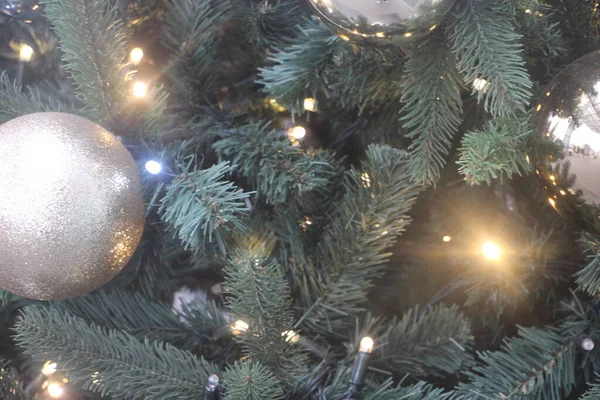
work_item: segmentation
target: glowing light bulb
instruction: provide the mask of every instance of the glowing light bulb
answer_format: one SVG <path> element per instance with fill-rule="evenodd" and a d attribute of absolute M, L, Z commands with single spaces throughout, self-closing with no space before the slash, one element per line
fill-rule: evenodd
<path fill-rule="evenodd" d="M 135 48 L 131 50 L 130 55 L 130 59 L 132 64 L 134 65 L 138 65 L 144 57 L 144 53 L 142 49 L 140 48 Z"/>
<path fill-rule="evenodd" d="M 231 327 L 232 333 L 235 335 L 240 335 L 244 332 L 245 332 L 249 329 L 249 325 L 245 322 L 241 320 L 237 320 Z"/>
<path fill-rule="evenodd" d="M 494 261 L 499 259 L 502 252 L 501 248 L 495 243 L 491 241 L 487 241 L 489 242 L 484 243 L 482 247 L 482 252 L 485 257 L 489 259 Z"/>
<path fill-rule="evenodd" d="M 305 97 L 303 105 L 306 111 L 315 112 L 317 111 L 316 104 L 316 100 L 313 98 L 306 98 Z"/>
<path fill-rule="evenodd" d="M 478 91 L 486 91 L 488 84 L 487 80 L 480 78 L 476 78 L 473 82 L 473 88 Z"/>
<path fill-rule="evenodd" d="M 304 138 L 306 134 L 306 130 L 304 127 L 300 126 L 295 126 L 288 131 L 288 136 L 293 139 L 298 140 L 302 139 Z"/>
<path fill-rule="evenodd" d="M 145 163 L 145 169 L 150 173 L 154 175 L 155 175 L 159 174 L 162 170 L 162 166 L 159 162 L 152 160 L 150 160 Z"/>
<path fill-rule="evenodd" d="M 374 343 L 373 339 L 367 336 L 362 338 L 360 344 L 359 348 L 359 352 L 367 353 L 371 353 L 374 345 Z"/>
<path fill-rule="evenodd" d="M 286 331 L 282 332 L 282 337 L 284 337 L 284 340 L 289 343 L 294 343 L 298 342 L 299 338 L 298 334 L 294 331 L 292 330 L 288 330 L 290 331 Z"/>
<path fill-rule="evenodd" d="M 53 398 L 57 398 L 61 397 L 64 392 L 64 391 L 63 387 L 58 383 L 54 382 L 48 385 L 47 390 L 49 396 Z"/>
<path fill-rule="evenodd" d="M 46 376 L 49 376 L 55 373 L 57 368 L 57 364 L 55 362 L 47 361 L 43 366 L 41 370 L 41 373 Z"/>
<path fill-rule="evenodd" d="M 443 242 L 450 242 L 452 239 L 452 237 L 448 235 L 447 235 L 442 238 Z"/>
<path fill-rule="evenodd" d="M 21 48 L 19 54 L 19 60 L 23 62 L 29 62 L 32 58 L 34 51 L 30 45 L 24 44 Z"/>
<path fill-rule="evenodd" d="M 148 90 L 147 86 L 144 82 L 138 81 L 134 83 L 133 88 L 133 93 L 134 97 L 138 98 L 142 98 L 146 96 Z"/>

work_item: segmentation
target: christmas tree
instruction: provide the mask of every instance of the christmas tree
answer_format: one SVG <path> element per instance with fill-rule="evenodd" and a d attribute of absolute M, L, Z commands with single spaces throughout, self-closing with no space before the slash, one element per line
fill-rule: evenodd
<path fill-rule="evenodd" d="M 348 29 L 335 16 L 362 7 L 351 0 L 47 0 L 0 0 L 1 45 L 0 124 L 31 113 L 58 112 L 85 117 L 113 133 L 133 155 L 142 181 L 146 219 L 141 243 L 123 270 L 101 288 L 80 296 L 42 302 L 0 290 L 2 329 L 0 390 L 2 399 L 56 398 L 75 399 L 381 399 L 439 400 L 460 399 L 600 399 L 600 313 L 600 215 L 592 189 L 581 192 L 567 159 L 595 161 L 591 146 L 569 147 L 548 138 L 535 119 L 552 94 L 547 85 L 574 60 L 600 49 L 600 15 L 597 2 L 586 0 L 438 0 L 419 2 L 420 16 L 414 1 L 373 2 L 369 9 L 384 3 L 394 22 L 372 22 L 355 14 Z M 0 230 L 11 211 L 0 195 Z M 570 100 L 559 98 L 558 116 L 568 115 Z M 0 258 L 11 259 L 12 245 L 0 242 Z M 572 124 L 593 127 L 593 116 Z M 596 89 L 578 88 L 592 99 Z"/>

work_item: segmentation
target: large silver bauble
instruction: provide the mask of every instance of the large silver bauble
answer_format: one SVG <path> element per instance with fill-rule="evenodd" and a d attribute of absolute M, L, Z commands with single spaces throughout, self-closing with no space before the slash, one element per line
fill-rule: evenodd
<path fill-rule="evenodd" d="M 572 191 L 579 191 L 586 202 L 600 205 L 600 51 L 596 51 L 577 60 L 566 67 L 555 77 L 544 91 L 541 99 L 536 108 L 535 123 L 537 132 L 551 140 L 557 141 L 563 146 L 565 158 L 556 162 L 564 164 L 567 160 L 570 164 L 570 173 L 575 175 L 576 180 L 571 188 L 564 188 L 560 194 L 565 194 L 568 189 Z M 553 180 L 558 178 L 552 175 Z"/>
<path fill-rule="evenodd" d="M 401 46 L 416 38 L 422 37 L 436 28 L 441 17 L 448 11 L 450 2 L 435 0 L 310 0 L 317 16 L 339 36 L 344 39 L 361 44 L 380 46 Z"/>
<path fill-rule="evenodd" d="M 105 284 L 124 267 L 139 243 L 145 222 L 145 213 L 140 182 L 135 162 L 125 147 L 110 133 L 100 126 L 84 118 L 64 113 L 36 113 L 20 117 L 0 125 L 0 166 L 2 173 L 0 180 L 0 287 L 21 296 L 42 300 L 67 298 L 84 294 Z"/>

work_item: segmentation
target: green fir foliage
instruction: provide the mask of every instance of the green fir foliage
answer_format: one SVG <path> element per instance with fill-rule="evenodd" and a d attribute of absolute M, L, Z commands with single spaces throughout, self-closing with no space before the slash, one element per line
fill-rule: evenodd
<path fill-rule="evenodd" d="M 23 88 L 10 79 L 6 73 L 0 73 L 0 123 L 3 123 L 14 118 L 31 113 L 44 112 L 68 112 L 74 115 L 75 111 L 72 108 L 65 106 L 58 101 L 52 98 L 46 98 L 34 87 L 27 86 L 24 92 Z"/>
<path fill-rule="evenodd" d="M 234 18 L 242 21 L 244 29 L 249 41 L 259 48 L 269 48 L 276 47 L 285 43 L 295 36 L 298 19 L 302 12 L 296 0 L 276 0 L 272 1 L 254 0 L 232 0 L 232 10 L 234 10 Z"/>
<path fill-rule="evenodd" d="M 262 123 L 253 123 L 238 129 L 234 129 L 227 133 L 222 133 L 222 138 L 212 146 L 217 152 L 228 159 L 243 176 L 252 179 L 253 188 L 257 191 L 257 197 L 272 205 L 285 202 L 292 198 L 298 201 L 302 201 L 298 197 L 315 190 L 323 191 L 327 189 L 328 182 L 338 175 L 337 163 L 329 152 L 323 150 L 303 149 L 292 144 L 283 131 L 268 130 L 268 124 Z"/>
<path fill-rule="evenodd" d="M 166 194 L 162 200 L 159 210 L 162 220 L 168 224 L 168 228 L 188 247 L 196 251 L 203 251 L 208 244 L 214 244 L 221 252 L 225 254 L 228 239 L 233 232 L 245 231 L 246 227 L 244 220 L 248 210 L 244 200 L 250 195 L 223 178 L 232 171 L 228 162 L 222 162 L 204 170 L 197 170 L 192 167 L 194 163 L 191 159 L 185 166 L 181 166 L 181 171 L 166 188 Z"/>
<path fill-rule="evenodd" d="M 283 399 L 283 389 L 281 384 L 275 377 L 272 372 L 257 361 L 251 361 L 248 360 L 234 363 L 223 375 L 223 379 L 226 389 L 225 400 L 274 400 Z"/>
<path fill-rule="evenodd" d="M 588 389 L 582 396 L 581 396 L 579 400 L 595 400 L 600 398 L 600 382 L 595 382 L 590 385 L 589 391 Z"/>
<path fill-rule="evenodd" d="M 228 306 L 233 315 L 251 325 L 248 330 L 240 333 L 238 340 L 244 348 L 244 352 L 253 360 L 258 360 L 263 365 L 271 370 L 275 376 L 287 382 L 293 375 L 301 374 L 304 368 L 305 359 L 301 350 L 286 333 L 291 331 L 293 327 L 293 314 L 291 308 L 291 299 L 288 286 L 283 277 L 280 265 L 275 261 L 267 258 L 263 250 L 238 249 L 230 259 L 230 265 L 225 270 L 225 282 L 227 292 L 232 296 L 228 298 Z"/>
<path fill-rule="evenodd" d="M 54 360 L 71 381 L 81 383 L 85 389 L 118 398 L 155 400 L 164 399 L 196 399 L 203 390 L 208 375 L 216 372 L 215 367 L 203 360 L 167 344 L 147 340 L 141 341 L 126 333 L 98 327 L 64 311 L 36 306 L 28 306 L 22 310 L 15 328 L 15 340 L 29 354 L 46 359 Z"/>
<path fill-rule="evenodd" d="M 167 5 L 167 11 L 164 17 L 165 32 L 161 37 L 164 46 L 172 50 L 167 71 L 172 84 L 171 92 L 178 102 L 182 104 L 202 104 L 206 102 L 215 86 L 216 80 L 216 72 L 214 68 L 219 31 L 223 16 L 228 10 L 230 3 L 226 1 L 212 2 L 205 0 L 168 0 Z"/>
<path fill-rule="evenodd" d="M 460 96 L 460 81 L 456 69 L 454 56 L 446 43 L 446 39 L 442 31 L 438 29 L 413 49 L 406 64 L 406 74 L 401 101 L 405 103 L 402 113 L 403 128 L 409 131 L 407 137 L 412 139 L 408 172 L 416 181 L 427 185 L 437 182 L 450 150 L 452 139 L 456 132 L 461 121 L 462 104 Z"/>
<path fill-rule="evenodd" d="M 141 340 L 146 339 L 167 342 L 185 350 L 193 351 L 209 339 L 217 328 L 226 324 L 217 312 L 201 314 L 192 310 L 184 316 L 175 314 L 169 307 L 161 303 L 154 302 L 142 295 L 137 293 L 116 290 L 111 292 L 104 291 L 76 298 L 51 303 L 51 307 L 62 310 L 100 326 L 110 329 L 118 329 L 131 335 Z M 209 304 L 203 304 L 208 312 L 211 308 Z M 199 317 L 200 321 L 189 321 L 188 318 L 192 320 Z M 190 323 L 196 329 L 191 329 Z M 198 330 L 202 325 L 204 330 Z"/>
<path fill-rule="evenodd" d="M 584 252 L 588 254 L 589 262 L 584 268 L 576 273 L 576 282 L 579 286 L 579 290 L 586 292 L 591 296 L 597 296 L 600 291 L 600 240 L 594 235 L 588 233 L 584 233 L 581 238 L 581 242 Z"/>
<path fill-rule="evenodd" d="M 528 138 L 531 133 L 529 120 L 518 120 L 498 119 L 488 123 L 485 130 L 475 130 L 467 133 L 462 140 L 460 152 L 460 158 L 457 162 L 460 166 L 459 171 L 465 178 L 466 182 L 472 185 L 490 184 L 494 181 L 509 179 L 516 175 L 520 176 L 531 171 L 531 164 L 525 151 Z"/>
<path fill-rule="evenodd" d="M 478 353 L 482 365 L 475 367 L 467 373 L 469 381 L 459 385 L 459 393 L 463 395 L 465 399 L 480 400 L 495 398 L 511 399 L 523 396 L 531 400 L 540 400 L 565 398 L 572 389 L 575 382 L 575 346 L 573 342 L 563 337 L 557 329 L 552 327 L 536 328 L 520 328 L 518 337 L 505 340 L 503 346 L 499 351 Z"/>
<path fill-rule="evenodd" d="M 457 9 L 453 23 L 448 28 L 453 49 L 458 61 L 458 67 L 466 82 L 471 85 L 478 79 L 484 79 L 489 85 L 486 90 L 477 90 L 474 86 L 473 91 L 481 101 L 485 96 L 485 109 L 495 116 L 503 117 L 512 116 L 520 112 L 525 112 L 530 99 L 532 83 L 525 67 L 522 57 L 523 48 L 520 35 L 516 33 L 513 20 L 510 11 L 510 2 L 498 2 L 474 0 L 457 1 Z"/>
<path fill-rule="evenodd" d="M 45 6 L 46 13 L 60 39 L 65 67 L 69 72 L 76 86 L 77 98 L 84 106 L 82 113 L 91 119 L 110 129 L 115 128 L 120 121 L 120 115 L 123 111 L 127 101 L 127 84 L 130 79 L 131 70 L 127 68 L 125 61 L 127 50 L 127 39 L 122 22 L 118 19 L 118 11 L 109 0 L 52 0 Z"/>
<path fill-rule="evenodd" d="M 372 288 L 374 279 L 381 276 L 389 256 L 385 252 L 405 229 L 410 220 L 407 214 L 415 200 L 420 187 L 410 180 L 407 154 L 387 146 L 371 145 L 367 151 L 367 160 L 363 162 L 361 170 L 351 170 L 347 175 L 346 194 L 337 207 L 337 212 L 320 241 L 314 260 L 315 266 L 306 270 L 298 285 L 304 291 L 301 295 L 306 314 L 303 318 L 309 323 L 312 329 L 337 335 L 344 331 L 343 327 L 353 326 L 355 317 L 364 311 L 363 305 L 367 298 L 368 290 Z"/>
<path fill-rule="evenodd" d="M 325 71 L 333 56 L 336 45 L 347 45 L 337 37 L 332 35 L 326 27 L 318 22 L 307 20 L 297 27 L 298 33 L 287 47 L 280 48 L 269 56 L 272 66 L 261 68 L 259 82 L 265 86 L 264 90 L 292 111 L 302 111 L 303 98 L 312 97 L 315 92 L 327 86 Z"/>
<path fill-rule="evenodd" d="M 381 345 L 373 362 L 382 369 L 392 371 L 400 375 L 408 374 L 416 377 L 437 376 L 459 372 L 467 365 L 471 364 L 472 356 L 473 337 L 469 321 L 455 306 L 438 305 L 429 310 L 420 310 L 416 308 L 404 314 L 400 320 L 390 322 L 385 332 L 377 339 Z"/>

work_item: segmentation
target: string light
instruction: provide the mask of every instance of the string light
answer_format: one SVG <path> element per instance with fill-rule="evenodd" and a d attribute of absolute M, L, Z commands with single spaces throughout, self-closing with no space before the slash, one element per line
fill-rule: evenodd
<path fill-rule="evenodd" d="M 130 55 L 130 59 L 132 64 L 134 65 L 138 65 L 142 60 L 144 56 L 144 51 L 140 48 L 135 48 L 131 50 Z"/>
<path fill-rule="evenodd" d="M 303 105 L 305 110 L 311 112 L 317 112 L 316 101 L 314 98 L 305 98 L 304 101 Z"/>
<path fill-rule="evenodd" d="M 306 130 L 304 127 L 300 126 L 294 126 L 294 127 L 288 130 L 288 135 L 291 139 L 300 140 L 304 138 L 306 134 Z"/>
<path fill-rule="evenodd" d="M 216 374 L 212 374 L 208 377 L 207 382 L 205 389 L 204 400 L 211 400 L 215 399 L 217 390 L 220 382 L 220 378 Z"/>
<path fill-rule="evenodd" d="M 240 335 L 244 332 L 245 332 L 249 329 L 249 325 L 245 322 L 242 320 L 238 320 L 231 326 L 231 330 L 234 335 Z"/>
<path fill-rule="evenodd" d="M 443 242 L 450 242 L 452 239 L 452 237 L 448 235 L 447 235 L 442 238 Z"/>
<path fill-rule="evenodd" d="M 482 78 L 476 78 L 473 82 L 473 88 L 478 91 L 482 91 L 486 92 L 487 91 L 488 81 Z"/>
<path fill-rule="evenodd" d="M 282 332 L 282 337 L 284 337 L 284 340 L 289 343 L 294 343 L 298 342 L 299 338 L 299 336 L 295 331 L 291 330 L 287 331 Z"/>
<path fill-rule="evenodd" d="M 361 339 L 358 352 L 353 365 L 350 377 L 351 388 L 350 389 L 353 395 L 359 393 L 362 389 L 365 383 L 366 374 L 370 355 L 374 346 L 374 340 L 368 336 Z"/>
<path fill-rule="evenodd" d="M 363 172 L 361 175 L 361 180 L 363 181 L 363 185 L 365 188 L 369 188 L 371 185 L 371 179 L 368 173 L 367 172 Z"/>
<path fill-rule="evenodd" d="M 32 47 L 26 44 L 24 44 L 21 48 L 19 54 L 19 60 L 22 62 L 29 62 L 32 58 L 34 51 Z"/>
<path fill-rule="evenodd" d="M 142 98 L 146 96 L 147 92 L 148 89 L 146 84 L 145 83 L 140 81 L 136 81 L 133 86 L 133 93 L 134 97 L 138 98 Z"/>
<path fill-rule="evenodd" d="M 362 337 L 359 348 L 359 352 L 371 353 L 373 349 L 374 345 L 374 340 L 370 337 Z"/>
<path fill-rule="evenodd" d="M 48 385 L 47 390 L 49 396 L 53 398 L 57 398 L 61 397 L 64 392 L 63 386 L 56 382 L 53 382 Z"/>
<path fill-rule="evenodd" d="M 496 261 L 500 258 L 502 251 L 500 247 L 494 242 L 490 241 L 488 241 L 482 245 L 482 253 L 487 259 L 491 260 Z"/>
<path fill-rule="evenodd" d="M 159 174 L 162 170 L 162 166 L 159 162 L 152 160 L 150 160 L 145 163 L 145 169 L 150 173 L 154 175 L 155 175 Z"/>
<path fill-rule="evenodd" d="M 54 374 L 55 373 L 57 368 L 57 364 L 55 362 L 47 361 L 43 366 L 41 370 L 41 373 L 46 376 L 50 376 Z"/>

